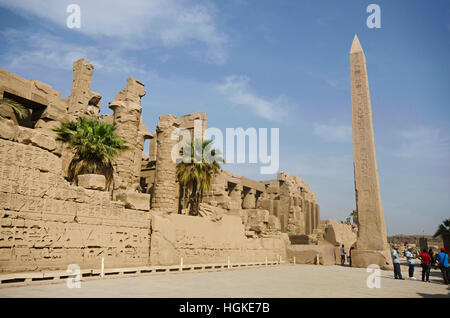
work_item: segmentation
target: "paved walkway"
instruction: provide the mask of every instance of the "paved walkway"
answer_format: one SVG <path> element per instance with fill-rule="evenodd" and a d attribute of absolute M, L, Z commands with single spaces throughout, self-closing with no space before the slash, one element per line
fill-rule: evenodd
<path fill-rule="evenodd" d="M 284 265 L 275 267 L 233 270 L 220 272 L 207 272 L 158 274 L 136 277 L 82 281 L 79 289 L 68 289 L 65 283 L 44 285 L 0 288 L 0 297 L 165 297 L 221 297 L 369 297 L 449 297 L 450 288 L 442 283 L 441 272 L 432 270 L 431 283 L 425 283 L 420 280 L 421 270 L 418 266 L 415 273 L 418 280 L 394 280 L 391 271 L 381 271 L 380 288 L 368 288 L 366 283 L 369 273 L 364 269 L 335 266 L 297 265 Z M 407 267 L 402 265 L 402 274 L 407 276 Z"/>

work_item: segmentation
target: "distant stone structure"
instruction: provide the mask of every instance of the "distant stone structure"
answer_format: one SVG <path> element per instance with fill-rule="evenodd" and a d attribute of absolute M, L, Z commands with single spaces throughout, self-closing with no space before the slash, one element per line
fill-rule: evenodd
<path fill-rule="evenodd" d="M 371 106 L 365 56 L 357 36 L 355 34 L 350 53 L 352 119 L 355 185 L 358 226 L 358 235 L 356 248 L 352 253 L 352 262 L 355 267 L 366 267 L 371 264 L 376 264 L 383 268 L 390 268 L 392 263 L 387 238 L 383 207 L 382 207 L 374 138 Z"/>
<path fill-rule="evenodd" d="M 440 248 L 444 247 L 444 243 L 442 237 L 438 237 L 434 238 L 433 236 L 429 235 L 418 235 L 420 234 L 412 235 L 407 235 L 399 234 L 392 236 L 388 236 L 388 242 L 391 246 L 396 245 L 404 245 L 406 241 L 408 244 L 412 244 L 416 246 L 421 249 L 427 249 L 432 248 L 435 252 L 440 250 Z"/>

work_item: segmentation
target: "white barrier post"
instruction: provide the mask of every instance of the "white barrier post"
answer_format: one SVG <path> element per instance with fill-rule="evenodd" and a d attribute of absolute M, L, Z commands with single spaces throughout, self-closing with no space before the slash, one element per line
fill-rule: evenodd
<path fill-rule="evenodd" d="M 227 264 L 229 270 L 230 267 L 230 256 L 228 256 L 227 259 Z"/>
<path fill-rule="evenodd" d="M 181 257 L 180 262 L 180 271 L 184 270 L 183 269 L 183 257 Z"/>
<path fill-rule="evenodd" d="M 265 265 L 268 266 L 268 259 L 266 255 L 265 260 Z"/>
<path fill-rule="evenodd" d="M 104 257 L 102 257 L 101 262 L 101 272 L 100 274 L 101 278 L 104 278 Z"/>
<path fill-rule="evenodd" d="M 296 257 L 294 255 L 294 264 L 296 264 Z"/>

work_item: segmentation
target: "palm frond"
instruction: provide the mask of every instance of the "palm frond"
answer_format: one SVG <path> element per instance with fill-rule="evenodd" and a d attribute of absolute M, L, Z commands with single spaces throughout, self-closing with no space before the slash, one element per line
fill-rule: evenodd
<path fill-rule="evenodd" d="M 439 226 L 437 230 L 433 236 L 433 237 L 442 236 L 446 236 L 450 235 L 450 218 L 445 220 Z"/>
<path fill-rule="evenodd" d="M 28 117 L 28 112 L 26 108 L 19 103 L 11 99 L 7 98 L 0 98 L 0 104 L 3 104 L 8 106 L 22 119 Z M 5 116 L 1 114 L 0 113 L 0 117 L 5 118 Z"/>

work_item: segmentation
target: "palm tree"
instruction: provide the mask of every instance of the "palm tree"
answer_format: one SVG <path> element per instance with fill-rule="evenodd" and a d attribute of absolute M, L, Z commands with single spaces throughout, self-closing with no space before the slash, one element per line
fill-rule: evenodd
<path fill-rule="evenodd" d="M 445 220 L 439 225 L 439 226 L 433 237 L 442 236 L 443 238 L 447 236 L 450 236 L 450 218 Z"/>
<path fill-rule="evenodd" d="M 353 210 L 350 215 L 351 219 L 352 217 L 353 223 L 357 223 L 357 216 L 358 218 L 357 210 Z"/>
<path fill-rule="evenodd" d="M 89 118 L 78 118 L 78 120 L 64 123 L 53 129 L 57 134 L 56 140 L 62 141 L 75 150 L 75 154 L 69 165 L 68 172 L 68 177 L 69 181 L 78 183 L 78 175 L 85 174 L 101 174 L 105 176 L 106 180 L 106 188 L 109 189 L 113 179 L 113 168 L 111 160 L 117 155 L 130 148 L 126 145 L 126 141 L 115 133 L 116 127 L 101 121 Z"/>
<path fill-rule="evenodd" d="M 7 98 L 0 98 L 0 104 L 3 104 L 9 106 L 19 117 L 19 118 L 23 119 L 29 116 L 26 108 L 17 102 L 11 99 Z M 1 119 L 2 118 L 6 118 L 6 116 L 2 114 L 0 114 Z"/>
<path fill-rule="evenodd" d="M 180 153 L 183 157 L 183 150 L 186 154 L 184 160 L 178 163 L 176 175 L 180 185 L 180 199 L 182 208 L 189 208 L 189 215 L 198 215 L 199 211 L 199 206 L 202 201 L 204 193 L 210 189 L 212 177 L 220 171 L 220 163 L 225 163 L 224 159 L 221 156 L 220 150 L 212 149 L 213 140 L 208 140 L 196 139 L 193 143 L 189 143 L 181 148 Z M 196 160 L 196 153 L 201 160 Z M 208 160 L 208 155 L 210 155 L 211 160 Z M 202 153 L 198 154 L 201 148 Z"/>

